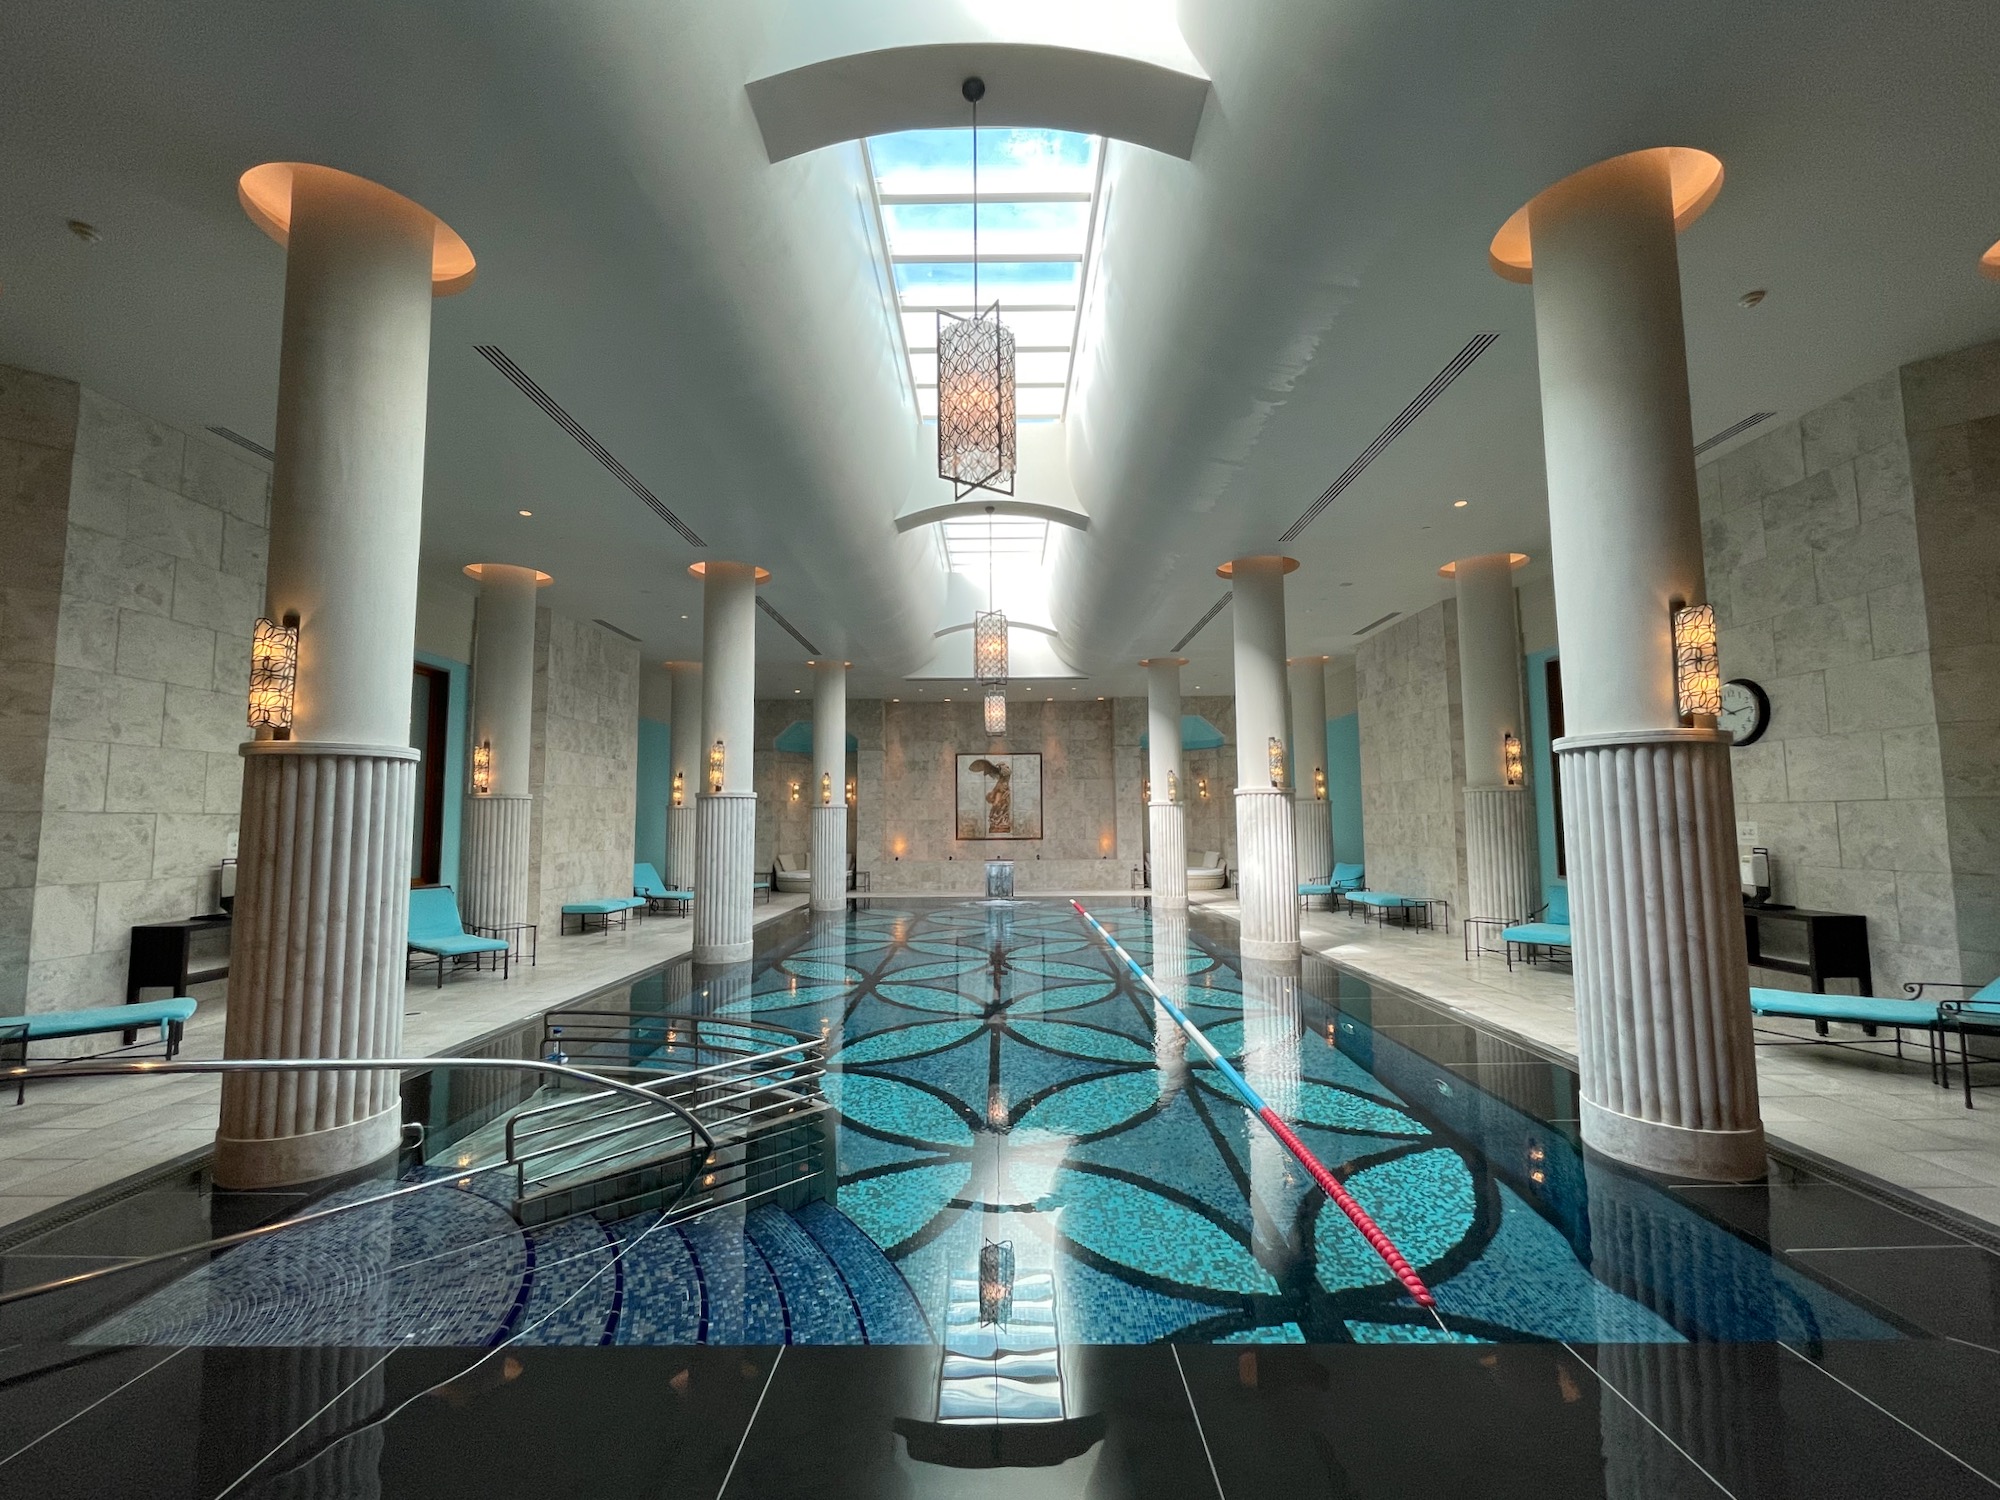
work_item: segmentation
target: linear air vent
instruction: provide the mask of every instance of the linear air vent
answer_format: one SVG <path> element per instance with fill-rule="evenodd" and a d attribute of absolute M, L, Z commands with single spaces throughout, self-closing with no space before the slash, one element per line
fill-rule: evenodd
<path fill-rule="evenodd" d="M 816 657 L 821 654 L 819 648 L 807 638 L 779 611 L 760 595 L 756 600 L 758 608 L 770 618 L 812 656 Z"/>
<path fill-rule="evenodd" d="M 275 453 L 269 448 L 225 426 L 211 425 L 206 429 L 213 434 L 268 461 L 275 461 Z"/>
<path fill-rule="evenodd" d="M 587 430 L 496 345 L 474 345 L 477 352 L 578 442 L 642 502 L 693 547 L 706 547 L 704 540 L 618 460 Z"/>
<path fill-rule="evenodd" d="M 1485 332 L 1477 335 L 1448 363 L 1373 441 L 1339 474 L 1328 488 L 1281 536 L 1281 542 L 1290 543 L 1329 505 L 1357 480 L 1365 469 L 1399 436 L 1482 354 L 1498 339 L 1499 333 Z"/>
<path fill-rule="evenodd" d="M 616 635 L 635 643 L 639 643 L 642 638 L 621 628 L 602 618 L 594 618 L 593 623 Z"/>
<path fill-rule="evenodd" d="M 1699 455 L 1776 416 L 1775 412 L 1762 411 L 1753 413 L 1695 445 L 1693 452 Z"/>
<path fill-rule="evenodd" d="M 1365 635 L 1400 616 L 1401 611 L 1392 611 L 1363 626 L 1353 634 L 1357 637 Z"/>
<path fill-rule="evenodd" d="M 1190 641 L 1197 635 L 1230 603 L 1233 593 L 1225 592 L 1200 618 L 1195 624 L 1172 648 L 1175 654 L 1186 648 Z"/>

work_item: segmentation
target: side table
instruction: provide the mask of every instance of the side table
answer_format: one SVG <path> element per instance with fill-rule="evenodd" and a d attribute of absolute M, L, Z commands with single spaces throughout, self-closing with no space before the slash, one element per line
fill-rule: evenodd
<path fill-rule="evenodd" d="M 534 922 L 511 924 L 473 925 L 468 930 L 479 936 L 503 938 L 509 942 L 511 960 L 519 963 L 524 957 L 529 966 L 536 966 L 538 950 L 538 927 Z"/>

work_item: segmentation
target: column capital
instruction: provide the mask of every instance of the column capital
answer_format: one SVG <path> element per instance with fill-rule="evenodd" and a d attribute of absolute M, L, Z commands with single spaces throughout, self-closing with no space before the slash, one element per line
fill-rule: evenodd
<path fill-rule="evenodd" d="M 1301 565 L 1297 559 L 1284 555 L 1266 554 L 1236 558 L 1218 565 L 1216 572 L 1217 576 L 1226 579 L 1233 579 L 1239 570 L 1250 572 L 1265 572 L 1274 571 L 1282 575 L 1287 575 L 1298 570 Z"/>
<path fill-rule="evenodd" d="M 1537 205 L 1566 192 L 1589 191 L 1595 181 L 1620 171 L 1657 167 L 1663 157 L 1673 196 L 1674 226 L 1677 231 L 1685 230 L 1717 199 L 1724 182 L 1724 164 L 1712 154 L 1692 147 L 1658 147 L 1609 158 L 1581 169 L 1544 189 L 1507 219 L 1489 246 L 1489 265 L 1498 277 L 1520 284 L 1529 284 L 1533 278 L 1532 219 Z"/>
<path fill-rule="evenodd" d="M 380 211 L 388 215 L 419 213 L 432 224 L 431 286 L 434 298 L 453 295 L 468 288 L 477 276 L 476 259 L 463 238 L 423 206 L 373 181 L 329 167 L 306 163 L 270 162 L 248 169 L 238 180 L 238 198 L 247 216 L 276 243 L 289 248 L 294 192 L 301 180 L 310 179 L 317 190 L 334 192 L 360 203 L 376 197 Z"/>

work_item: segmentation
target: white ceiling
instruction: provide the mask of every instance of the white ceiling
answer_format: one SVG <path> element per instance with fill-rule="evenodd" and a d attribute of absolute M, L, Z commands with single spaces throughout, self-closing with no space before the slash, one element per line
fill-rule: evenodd
<path fill-rule="evenodd" d="M 472 351 L 497 343 L 711 544 L 774 570 L 766 596 L 823 651 L 855 659 L 857 691 L 889 693 L 930 658 L 948 607 L 935 539 L 892 523 L 929 493 L 859 147 L 840 144 L 771 164 L 745 85 L 836 51 L 1058 33 L 1066 7 L 1043 0 L 737 0 L 320 1 L 307 7 L 220 0 L 199 7 L 14 0 L 0 10 L 0 360 L 64 374 L 190 429 L 219 424 L 270 442 L 283 258 L 235 205 L 235 176 L 263 159 L 319 160 L 384 181 L 445 217 L 480 256 L 478 284 L 435 308 L 424 568 L 433 587 L 458 587 L 467 561 L 522 562 L 555 574 L 549 604 L 641 635 L 649 660 L 699 655 L 695 553 Z M 1052 531 L 1051 608 L 1091 693 L 1140 691 L 1133 657 L 1167 650 L 1223 591 L 1214 564 L 1275 540 L 1475 332 L 1501 338 L 1291 549 L 1304 561 L 1288 595 L 1293 652 L 1349 652 L 1358 625 L 1443 596 L 1437 565 L 1459 554 L 1546 550 L 1530 293 L 1486 269 L 1492 230 L 1537 188 L 1598 157 L 1667 142 L 1714 150 L 1729 170 L 1721 200 L 1682 240 L 1695 428 L 1702 437 L 1757 409 L 1793 416 L 1905 361 L 2000 334 L 2000 289 L 1974 271 L 2000 230 L 2000 19 L 1987 1 L 1687 0 L 1668 6 L 1183 0 L 1177 39 L 1145 0 L 1119 5 L 1150 26 L 1132 54 L 1207 73 L 1213 88 L 1188 160 L 1111 143 L 1101 253 L 1065 439 L 1088 531 Z M 760 618 L 760 691 L 805 687 L 804 650 Z M 1227 684 L 1227 611 L 1185 650 L 1205 691 Z M 95 246 L 64 230 L 72 217 L 100 226 Z"/>

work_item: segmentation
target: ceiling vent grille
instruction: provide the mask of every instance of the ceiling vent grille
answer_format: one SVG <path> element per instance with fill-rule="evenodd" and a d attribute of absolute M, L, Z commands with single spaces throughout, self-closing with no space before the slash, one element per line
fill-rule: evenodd
<path fill-rule="evenodd" d="M 593 623 L 616 635 L 635 643 L 639 643 L 641 638 L 621 628 L 602 618 L 594 618 Z"/>
<path fill-rule="evenodd" d="M 1775 417 L 1776 413 L 1768 410 L 1753 413 L 1694 446 L 1693 453 L 1700 455 L 1733 438 Z"/>
<path fill-rule="evenodd" d="M 618 460 L 584 427 L 496 345 L 474 345 L 476 351 L 597 459 L 611 474 L 693 547 L 706 547 L 704 540 Z"/>
<path fill-rule="evenodd" d="M 1233 596 L 1232 592 L 1225 592 L 1200 618 L 1195 624 L 1172 648 L 1175 654 L 1186 648 L 1191 641 L 1229 604 Z"/>
<path fill-rule="evenodd" d="M 1400 617 L 1401 611 L 1392 611 L 1361 627 L 1354 633 L 1356 637 L 1365 635 L 1393 620 Z"/>
<path fill-rule="evenodd" d="M 275 460 L 275 453 L 269 448 L 225 426 L 211 425 L 206 429 L 211 433 L 231 443 L 252 453 L 268 462 Z"/>
<path fill-rule="evenodd" d="M 1332 483 L 1328 488 L 1281 536 L 1281 542 L 1290 543 L 1325 509 L 1361 476 L 1362 472 L 1433 403 L 1482 354 L 1498 339 L 1499 333 L 1484 332 L 1475 336 L 1423 389 Z"/>
<path fill-rule="evenodd" d="M 819 648 L 801 633 L 792 622 L 760 595 L 756 600 L 758 608 L 769 617 L 813 657 L 821 655 Z"/>

